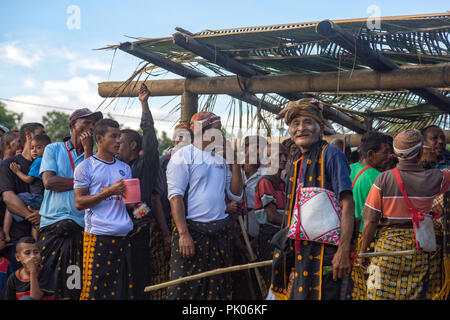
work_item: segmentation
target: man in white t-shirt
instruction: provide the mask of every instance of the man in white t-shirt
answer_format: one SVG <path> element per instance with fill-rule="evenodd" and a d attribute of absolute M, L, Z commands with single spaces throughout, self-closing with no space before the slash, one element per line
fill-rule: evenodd
<path fill-rule="evenodd" d="M 231 246 L 231 221 L 226 211 L 225 196 L 236 201 L 240 201 L 242 197 L 242 178 L 239 167 L 234 159 L 229 159 L 232 163 L 230 171 L 224 158 L 215 152 L 223 147 L 223 136 L 219 117 L 210 112 L 204 111 L 194 115 L 191 120 L 191 127 L 194 137 L 193 144 L 181 148 L 172 157 L 167 167 L 168 196 L 176 229 L 173 234 L 173 244 L 171 256 L 171 266 L 170 275 L 172 280 L 189 275 L 195 274 L 229 265 Z M 230 299 L 231 285 L 229 273 L 168 287 L 168 300 L 187 299 L 199 300 L 212 299 Z M 227 149 L 227 154 L 231 153 L 230 157 L 234 156 L 232 151 Z"/>
<path fill-rule="evenodd" d="M 94 134 L 98 147 L 98 152 L 84 161 L 76 167 L 74 175 L 74 184 L 75 204 L 78 210 L 85 210 L 85 222 L 83 266 L 83 280 L 81 300 L 96 299 L 132 299 L 131 246 L 128 234 L 134 227 L 122 197 L 125 190 L 124 179 L 132 179 L 131 168 L 126 164 L 118 160 L 113 156 L 118 152 L 120 133 L 119 125 L 116 121 L 109 119 L 103 119 L 98 122 L 94 129 Z"/>

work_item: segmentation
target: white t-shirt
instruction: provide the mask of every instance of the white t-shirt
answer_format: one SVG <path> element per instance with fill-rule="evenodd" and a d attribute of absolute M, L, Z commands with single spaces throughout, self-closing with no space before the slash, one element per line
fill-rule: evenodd
<path fill-rule="evenodd" d="M 227 165 L 225 160 L 222 156 L 206 151 L 202 151 L 191 144 L 180 149 L 175 153 L 169 162 L 166 170 L 168 189 L 168 200 L 172 199 L 175 195 L 180 195 L 184 197 L 185 191 L 189 183 L 188 199 L 187 204 L 188 208 L 186 218 L 203 223 L 225 219 L 229 215 L 224 211 L 226 210 L 225 195 L 228 195 L 230 200 L 240 201 L 243 195 L 237 196 L 231 193 L 230 186 L 232 174 Z"/>
<path fill-rule="evenodd" d="M 133 223 L 127 212 L 126 207 L 121 195 L 114 195 L 85 210 L 85 231 L 97 235 L 126 236 L 133 228 Z M 91 195 L 101 193 L 103 189 L 109 187 L 116 181 L 120 179 L 128 179 L 132 178 L 131 169 L 127 164 L 116 159 L 111 164 L 93 156 L 91 156 L 78 165 L 75 169 L 74 176 L 74 189 L 89 188 L 88 194 Z"/>

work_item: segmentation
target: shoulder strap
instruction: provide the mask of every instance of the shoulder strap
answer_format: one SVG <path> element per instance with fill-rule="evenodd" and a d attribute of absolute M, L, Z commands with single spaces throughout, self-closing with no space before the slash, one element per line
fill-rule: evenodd
<path fill-rule="evenodd" d="M 417 228 L 420 220 L 423 220 L 423 215 L 422 215 L 415 210 L 412 206 L 407 195 L 403 182 L 397 168 L 394 168 L 393 171 L 399 187 L 401 191 L 409 209 L 411 213 L 412 217 L 413 224 L 415 224 Z"/>
<path fill-rule="evenodd" d="M 73 171 L 74 171 L 75 167 L 72 155 L 68 146 L 68 142 L 66 140 L 64 143 L 67 151 Z"/>
<path fill-rule="evenodd" d="M 367 166 L 361 170 L 357 175 L 353 181 L 352 184 L 352 188 L 353 188 L 357 180 L 360 176 L 362 173 L 371 168 L 374 168 L 370 166 Z"/>

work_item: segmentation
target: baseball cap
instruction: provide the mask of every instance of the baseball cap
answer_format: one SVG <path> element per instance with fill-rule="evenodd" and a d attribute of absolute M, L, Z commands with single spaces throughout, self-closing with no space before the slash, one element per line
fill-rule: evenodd
<path fill-rule="evenodd" d="M 97 121 L 104 118 L 103 117 L 102 112 L 98 111 L 97 112 L 93 112 L 87 108 L 82 108 L 74 111 L 71 115 L 69 119 L 71 126 L 77 119 L 81 118 L 90 117 L 88 116 L 93 116 L 95 119 Z"/>
<path fill-rule="evenodd" d="M 0 130 L 4 131 L 4 133 L 10 132 L 8 131 L 10 130 L 6 127 L 2 125 L 0 125 Z"/>

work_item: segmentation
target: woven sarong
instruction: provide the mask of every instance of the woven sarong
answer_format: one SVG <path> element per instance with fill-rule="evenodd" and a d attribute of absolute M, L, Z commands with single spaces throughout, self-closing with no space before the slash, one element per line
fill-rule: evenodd
<path fill-rule="evenodd" d="M 437 251 L 433 254 L 418 252 L 412 255 L 402 256 L 384 256 L 372 258 L 369 266 L 367 270 L 369 274 L 367 282 L 367 296 L 368 300 L 400 300 L 431 299 L 440 291 L 441 285 L 441 260 L 442 236 L 437 232 Z M 415 248 L 415 241 L 413 229 L 385 227 L 379 231 L 374 252 L 384 252 L 410 250 Z"/>
<path fill-rule="evenodd" d="M 131 261 L 132 254 L 130 241 L 128 237 L 121 237 L 100 235 L 96 235 L 85 232 L 83 246 L 83 279 L 82 290 L 80 300 L 120 300 L 133 299 L 133 287 Z"/>
<path fill-rule="evenodd" d="M 151 218 L 151 223 L 150 249 L 151 263 L 152 263 L 151 270 L 151 283 L 153 285 L 169 281 L 170 263 L 170 252 L 171 251 L 167 252 L 164 247 L 164 238 L 159 226 L 155 219 Z M 167 288 L 164 288 L 150 292 L 150 300 L 167 300 Z"/>
<path fill-rule="evenodd" d="M 179 250 L 179 235 L 176 229 L 173 233 L 173 244 L 170 262 L 170 276 L 172 280 L 192 275 L 219 268 L 228 267 L 230 263 L 231 233 L 231 221 L 229 216 L 225 219 L 208 223 L 203 223 L 187 220 L 189 232 L 195 244 L 195 253 L 193 257 L 189 259 L 184 259 Z M 168 288 L 168 300 L 229 300 L 231 297 L 231 284 L 230 273 L 225 273 L 175 285 Z"/>
<path fill-rule="evenodd" d="M 272 260 L 274 253 L 274 248 L 271 244 L 271 240 L 276 233 L 280 231 L 280 227 L 276 227 L 268 224 L 262 224 L 260 226 L 258 246 L 258 259 L 261 261 Z M 270 287 L 272 269 L 271 265 L 266 267 L 259 268 L 261 274 L 266 284 L 266 288 Z"/>
<path fill-rule="evenodd" d="M 68 278 L 72 276 L 73 266 L 77 266 L 78 273 L 81 273 L 82 265 L 83 229 L 71 219 L 66 219 L 40 229 L 38 243 L 41 250 L 41 259 L 42 263 L 54 272 L 55 294 L 55 300 L 69 299 L 72 300 L 78 300 L 80 295 L 81 289 L 76 287 L 72 287 L 68 286 Z"/>
<path fill-rule="evenodd" d="M 349 293 L 347 297 L 348 299 L 357 300 L 367 300 L 367 281 L 368 275 L 363 267 L 358 265 L 353 265 L 351 275 L 350 288 Z M 359 253 L 361 242 L 362 237 L 362 233 L 358 233 L 357 246 L 355 252 Z M 375 245 L 375 238 L 370 244 L 366 252 L 373 252 Z"/>

